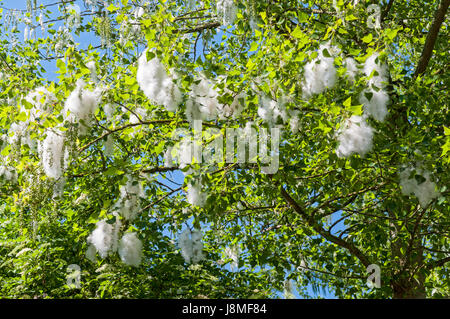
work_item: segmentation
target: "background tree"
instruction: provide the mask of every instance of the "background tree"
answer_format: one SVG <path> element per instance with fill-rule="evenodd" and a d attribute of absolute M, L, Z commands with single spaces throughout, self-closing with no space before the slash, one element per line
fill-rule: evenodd
<path fill-rule="evenodd" d="M 91 1 L 29 2 L 24 10 L 1 5 L 0 86 L 1 165 L 0 170 L 0 295 L 5 297 L 148 298 L 187 297 L 275 297 L 295 280 L 298 295 L 305 297 L 325 288 L 338 297 L 395 298 L 448 297 L 449 293 L 449 185 L 448 36 L 448 0 L 326 1 Z M 263 128 L 282 128 L 278 170 L 265 175 L 261 158 L 243 163 L 185 161 L 190 144 L 179 140 L 177 129 L 192 129 L 197 118 L 213 133 L 204 131 L 202 148 L 217 152 L 213 142 L 229 128 L 253 128 L 261 134 Z M 369 265 L 379 265 L 381 272 L 381 288 L 366 286 Z M 69 264 L 81 268 L 81 286 L 73 288 L 67 279 Z"/>

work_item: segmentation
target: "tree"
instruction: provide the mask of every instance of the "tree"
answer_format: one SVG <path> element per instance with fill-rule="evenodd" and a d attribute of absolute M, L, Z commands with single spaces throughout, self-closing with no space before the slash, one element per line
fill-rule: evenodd
<path fill-rule="evenodd" d="M 450 1 L 329 1 L 141 1 L 64 1 L 42 4 L 28 0 L 26 10 L 1 7 L 0 84 L 1 183 L 0 188 L 0 295 L 5 297 L 64 298 L 272 297 L 295 282 L 299 296 L 311 297 L 311 290 L 327 289 L 338 297 L 392 298 L 449 297 L 449 186 L 448 23 L 446 16 Z M 271 142 L 268 156 L 264 144 L 268 137 Z M 371 273 L 376 285 L 366 285 Z"/>

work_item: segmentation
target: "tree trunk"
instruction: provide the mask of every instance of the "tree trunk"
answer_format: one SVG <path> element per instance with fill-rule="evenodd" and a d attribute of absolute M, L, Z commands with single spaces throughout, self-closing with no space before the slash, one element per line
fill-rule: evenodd
<path fill-rule="evenodd" d="M 412 282 L 402 281 L 392 283 L 393 293 L 393 299 L 422 299 L 426 298 L 424 283 L 422 279 L 418 282 L 414 279 L 412 279 Z"/>

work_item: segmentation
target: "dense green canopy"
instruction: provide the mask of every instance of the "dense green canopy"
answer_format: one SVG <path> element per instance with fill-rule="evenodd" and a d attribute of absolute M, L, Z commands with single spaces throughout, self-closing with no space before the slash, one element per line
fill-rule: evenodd
<path fill-rule="evenodd" d="M 26 8 L 13 9 L 8 1 L 0 5 L 0 297 L 35 298 L 255 298 L 292 296 L 291 285 L 299 297 L 318 297 L 324 289 L 339 298 L 449 297 L 450 212 L 449 191 L 450 179 L 449 42 L 448 0 L 416 0 L 218 1 L 35 1 L 29 0 Z M 248 156 L 239 161 L 182 161 L 190 144 L 181 142 L 179 131 L 186 139 L 200 118 L 202 122 L 202 148 L 218 155 L 217 141 L 225 140 L 232 128 L 240 128 L 242 134 L 267 132 L 272 142 L 270 156 L 278 158 L 277 170 L 265 171 L 266 158 Z M 368 286 L 371 269 L 380 269 L 381 281 Z M 279 148 L 276 152 L 275 130 L 280 132 Z"/>

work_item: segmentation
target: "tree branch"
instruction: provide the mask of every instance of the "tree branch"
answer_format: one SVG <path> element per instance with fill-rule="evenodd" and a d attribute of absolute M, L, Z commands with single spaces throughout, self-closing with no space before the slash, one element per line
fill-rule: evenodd
<path fill-rule="evenodd" d="M 428 265 L 427 268 L 428 269 L 430 270 L 435 268 L 443 266 L 445 263 L 450 262 L 450 257 L 446 257 L 446 258 L 441 259 L 433 262 Z"/>
<path fill-rule="evenodd" d="M 421 57 L 417 66 L 414 76 L 415 77 L 425 72 L 428 64 L 431 58 L 434 46 L 437 39 L 440 28 L 445 18 L 446 13 L 448 8 L 450 4 L 450 0 L 442 0 L 438 8 L 435 13 L 433 21 L 427 36 L 426 40 Z"/>
<path fill-rule="evenodd" d="M 281 195 L 294 210 L 296 212 L 301 216 L 304 221 L 318 233 L 327 240 L 335 244 L 348 250 L 351 254 L 359 259 L 365 267 L 369 266 L 371 264 L 367 257 L 355 246 L 353 244 L 333 235 L 317 224 L 312 216 L 308 215 L 304 209 L 297 203 L 277 181 L 274 181 L 276 186 L 280 187 Z"/>
<path fill-rule="evenodd" d="M 193 33 L 202 31 L 206 29 L 213 29 L 218 27 L 222 25 L 221 24 L 220 22 L 210 22 L 200 25 L 199 25 L 193 28 L 187 29 L 183 29 L 179 31 L 182 33 Z"/>
<path fill-rule="evenodd" d="M 385 9 L 382 13 L 381 15 L 381 19 L 379 20 L 384 21 L 386 19 L 392 7 L 395 0 L 390 0 Z"/>

